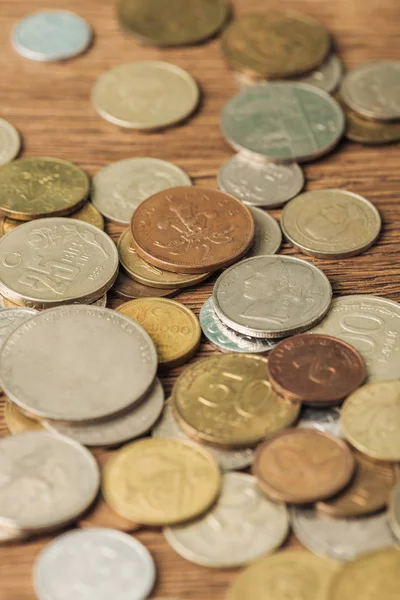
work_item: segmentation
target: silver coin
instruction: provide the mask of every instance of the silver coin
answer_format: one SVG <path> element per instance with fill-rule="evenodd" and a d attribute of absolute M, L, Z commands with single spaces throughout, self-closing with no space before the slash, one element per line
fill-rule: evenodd
<path fill-rule="evenodd" d="M 0 351 L 5 341 L 12 331 L 14 331 L 17 327 L 37 314 L 37 310 L 26 308 L 21 308 L 5 308 L 0 311 Z"/>
<path fill-rule="evenodd" d="M 28 412 L 39 417 L 75 422 L 93 421 L 108 417 L 126 409 L 142 398 L 154 380 L 157 367 L 157 359 L 155 347 L 149 336 L 140 325 L 120 313 L 104 308 L 82 305 L 65 306 L 43 311 L 18 327 L 7 339 L 0 354 L 0 383 L 9 399 Z"/>
<path fill-rule="evenodd" d="M 107 301 L 107 294 L 104 294 L 104 295 L 94 302 L 91 304 L 95 306 L 106 307 Z"/>
<path fill-rule="evenodd" d="M 221 116 L 221 130 L 226 140 L 237 150 L 241 150 L 276 161 L 293 161 L 302 162 L 319 157 L 333 149 L 343 135 L 345 124 L 345 117 L 339 104 L 328 94 L 310 85 L 297 83 L 271 83 L 267 85 L 263 84 L 244 90 L 230 100 L 223 109 Z"/>
<path fill-rule="evenodd" d="M 400 304 L 377 296 L 361 295 L 349 295 L 335 298 L 332 302 L 329 312 L 323 321 L 316 327 L 312 329 L 310 333 L 326 334 L 344 340 L 358 350 L 366 362 L 368 382 L 397 379 L 399 378 L 400 347 Z"/>
<path fill-rule="evenodd" d="M 394 546 L 396 542 L 391 532 L 388 522 L 387 515 L 383 513 L 371 516 L 350 519 L 336 518 L 320 515 L 312 508 L 293 508 L 291 514 L 293 530 L 299 541 L 308 549 L 318 555 L 331 557 L 341 561 L 351 560 L 360 554 L 386 547 Z"/>
<path fill-rule="evenodd" d="M 34 566 L 33 575 L 33 584 L 38 600 L 109 600 L 113 597 L 117 600 L 143 600 L 148 597 L 155 583 L 156 572 L 153 558 L 144 545 L 134 538 L 122 532 L 104 528 L 87 529 L 71 531 L 58 537 L 47 545 L 40 553 Z"/>
<path fill-rule="evenodd" d="M 250 336 L 264 338 L 281 338 L 307 330 L 320 321 L 329 309 L 332 293 L 329 281 L 323 272 L 308 262 L 288 256 L 260 256 L 241 261 L 223 272 L 214 284 L 213 297 L 216 314 L 224 323 L 236 331 Z"/>
<path fill-rule="evenodd" d="M 249 207 L 254 219 L 255 226 L 254 243 L 247 256 L 251 257 L 263 255 L 271 255 L 277 253 L 282 241 L 282 233 L 278 222 L 270 215 L 266 212 L 258 208 Z"/>
<path fill-rule="evenodd" d="M 220 189 L 234 196 L 249 206 L 259 206 L 270 208 L 281 206 L 300 192 L 304 184 L 304 175 L 302 169 L 295 163 L 279 165 L 262 160 L 255 160 L 242 152 L 227 160 L 220 168 L 217 178 L 217 182 Z"/>
<path fill-rule="evenodd" d="M 187 524 L 164 528 L 164 534 L 168 542 L 176 552 L 189 561 L 205 566 L 230 568 L 247 564 L 272 551 L 282 544 L 287 535 L 289 527 L 289 517 L 285 504 L 274 502 L 266 498 L 258 488 L 256 478 L 246 474 L 228 473 L 223 476 L 221 494 L 213 507 L 206 515 Z"/>
<path fill-rule="evenodd" d="M 53 10 L 36 12 L 25 17 L 18 22 L 12 33 L 12 43 L 15 50 L 24 57 L 32 60 L 49 62 L 68 59 L 80 54 L 90 45 L 92 38 L 92 31 L 88 23 L 81 17 L 73 12 L 62 10 Z"/>
<path fill-rule="evenodd" d="M 380 120 L 400 119 L 400 61 L 392 60 L 384 60 L 386 61 L 373 62 L 363 65 L 349 72 L 344 78 L 340 92 L 344 101 L 351 109 L 368 118 Z"/>
<path fill-rule="evenodd" d="M 319 431 L 329 433 L 339 438 L 344 438 L 340 422 L 340 411 L 338 407 L 323 408 L 303 407 L 300 414 L 300 418 L 297 424 L 298 427 L 303 428 L 315 429 Z"/>
<path fill-rule="evenodd" d="M 388 514 L 389 525 L 393 533 L 400 543 L 400 483 L 397 483 L 392 489 L 390 498 Z"/>
<path fill-rule="evenodd" d="M 96 462 L 90 452 L 72 440 L 46 432 L 36 432 L 22 433 L 0 439 L 0 521 L 5 525 L 16 527 L 29 533 L 34 533 L 64 525 L 73 520 L 88 508 L 98 493 L 100 482 L 99 470 Z"/>
<path fill-rule="evenodd" d="M 18 132 L 13 125 L 4 119 L 0 119 L 0 165 L 6 164 L 14 159 L 18 154 L 20 150 L 21 145 L 21 141 L 20 136 Z"/>
<path fill-rule="evenodd" d="M 112 163 L 104 168 L 93 177 L 91 198 L 93 203 L 103 216 L 115 222 L 128 225 L 134 211 L 141 202 L 158 192 L 169 188 L 192 185 L 191 180 L 185 172 L 170 162 L 153 158 L 129 158 Z"/>
<path fill-rule="evenodd" d="M 118 445 L 143 435 L 148 432 L 160 416 L 164 403 L 164 394 L 162 386 L 157 378 L 155 383 L 148 395 L 136 406 L 132 409 L 117 416 L 112 417 L 106 421 L 93 424 L 71 424 L 54 421 L 43 420 L 42 423 L 51 431 L 60 433 L 73 439 L 87 446 L 113 446 Z"/>
<path fill-rule="evenodd" d="M 254 452 L 251 448 L 236 450 L 227 450 L 215 448 L 212 446 L 201 444 L 202 448 L 206 447 L 209 452 L 218 464 L 222 471 L 227 471 L 240 470 L 245 468 L 252 464 L 254 456 Z M 196 443 L 181 430 L 174 417 L 171 404 L 167 402 L 160 420 L 152 430 L 152 437 L 159 437 L 174 438 L 189 440 L 193 443 Z"/>

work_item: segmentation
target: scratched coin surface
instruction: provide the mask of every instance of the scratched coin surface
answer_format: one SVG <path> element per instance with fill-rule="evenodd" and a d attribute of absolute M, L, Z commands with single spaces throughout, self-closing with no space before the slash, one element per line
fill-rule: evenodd
<path fill-rule="evenodd" d="M 361 196 L 345 190 L 337 189 L 327 189 L 303 193 L 286 205 L 281 216 L 281 225 L 284 235 L 297 249 L 306 254 L 323 258 L 344 258 L 357 255 L 371 247 L 378 238 L 381 227 L 381 218 L 378 211 L 373 204 Z"/>
<path fill-rule="evenodd" d="M 183 440 L 160 438 L 152 438 L 131 443 L 120 450 L 106 463 L 103 479 L 103 493 L 107 503 L 119 514 L 138 523 L 150 525 L 167 525 L 191 519 L 206 511 L 213 503 L 220 492 L 221 480 L 220 470 L 211 455 L 199 446 Z"/>
<path fill-rule="evenodd" d="M 133 215 L 131 223 L 132 242 L 138 253 L 143 259 L 160 268 L 177 273 L 202 273 L 226 267 L 244 256 L 251 246 L 254 238 L 254 220 L 249 209 L 236 198 L 213 189 L 186 186 L 163 191 L 142 202 Z"/>
<path fill-rule="evenodd" d="M 121 314 L 106 308 L 79 305 L 56 308 L 41 312 L 21 325 L 9 336 L 0 353 L 0 382 L 7 397 L 23 409 L 36 416 L 52 419 L 75 422 L 94 421 L 113 415 L 131 406 L 142 398 L 149 388 L 155 377 L 157 365 L 156 353 L 153 342 L 141 326 Z"/>
<path fill-rule="evenodd" d="M 45 428 L 40 422 L 33 419 L 28 416 L 13 403 L 6 401 L 4 404 L 4 419 L 11 434 L 15 435 L 16 434 L 28 431 L 41 431 Z"/>
<path fill-rule="evenodd" d="M 21 139 L 19 134 L 15 127 L 10 123 L 4 119 L 0 119 L 0 166 L 8 163 L 14 159 L 18 154 L 20 150 L 21 144 Z"/>
<path fill-rule="evenodd" d="M 228 473 L 223 476 L 221 493 L 215 505 L 206 515 L 186 524 L 169 527 L 163 531 L 168 542 L 176 552 L 191 562 L 205 566 L 230 568 L 239 566 L 253 562 L 265 554 L 271 552 L 282 544 L 287 535 L 289 527 L 289 517 L 285 504 L 269 501 L 257 487 L 256 479 L 248 474 Z"/>
<path fill-rule="evenodd" d="M 0 468 L 0 521 L 30 532 L 39 531 L 61 526 L 74 519 L 88 508 L 97 495 L 100 481 L 99 471 L 96 462 L 91 454 L 79 444 L 67 438 L 53 435 L 43 431 L 21 433 L 1 439 L 0 444 L 1 463 Z"/>
<path fill-rule="evenodd" d="M 191 185 L 191 180 L 185 172 L 170 162 L 153 158 L 147 157 L 143 158 L 128 158 L 110 164 L 97 173 L 93 179 L 91 195 L 92 202 L 105 217 L 115 222 L 128 225 L 134 211 L 141 202 L 160 191 L 170 188 L 181 186 Z"/>
<path fill-rule="evenodd" d="M 279 397 L 273 390 L 269 381 L 267 369 L 268 359 L 257 355 L 235 354 L 212 356 L 198 361 L 187 368 L 178 378 L 173 389 L 172 398 L 178 421 L 184 423 L 186 429 L 191 435 L 204 441 L 227 447 L 240 447 L 254 445 L 268 436 L 292 424 L 298 416 L 300 405 Z"/>
<path fill-rule="evenodd" d="M 259 206 L 270 208 L 280 206 L 299 193 L 304 186 L 304 175 L 302 169 L 295 163 L 281 165 L 270 162 L 252 160 L 246 154 L 238 153 L 224 163 L 220 168 L 217 178 L 218 185 L 221 190 L 234 196 L 249 206 Z"/>
<path fill-rule="evenodd" d="M 369 119 L 352 110 L 345 104 L 341 95 L 338 93 L 334 96 L 341 106 L 346 116 L 346 122 L 345 137 L 349 140 L 369 145 L 380 145 L 395 142 L 400 140 L 400 123 L 397 121 L 380 121 Z"/>
<path fill-rule="evenodd" d="M 345 487 L 351 479 L 355 466 L 354 459 L 350 451 L 344 442 L 328 434 L 309 429 L 296 428 L 281 432 L 270 438 L 258 447 L 253 465 L 253 472 L 256 476 L 262 490 L 272 499 L 299 504 L 303 504 L 330 497 Z"/>
<path fill-rule="evenodd" d="M 338 103 L 325 92 L 307 84 L 297 83 L 281 82 L 245 89 L 228 101 L 221 113 L 221 128 L 223 136 L 234 149 L 243 151 L 275 161 L 293 161 L 302 162 L 319 157 L 334 148 L 343 135 L 345 124 L 344 114 Z"/>
<path fill-rule="evenodd" d="M 148 597 L 155 583 L 156 573 L 153 558 L 144 545 L 134 538 L 124 533 L 105 528 L 70 531 L 60 536 L 45 546 L 36 560 L 33 571 L 33 585 L 39 600 L 64 600 L 68 598 L 84 598 L 88 600 L 108 600 L 113 597 L 123 600 L 142 600 Z"/>
<path fill-rule="evenodd" d="M 187 118 L 197 107 L 200 97 L 198 85 L 191 75 L 186 71 L 175 65 L 166 62 L 156 61 L 138 61 L 130 63 L 121 64 L 102 74 L 95 83 L 92 89 L 92 104 L 101 117 L 120 127 L 144 130 L 160 129 L 174 124 Z"/>
<path fill-rule="evenodd" d="M 396 484 L 392 489 L 390 495 L 389 507 L 388 514 L 389 524 L 393 533 L 399 542 L 400 540 L 400 483 L 396 483 Z"/>
<path fill-rule="evenodd" d="M 303 260 L 286 256 L 260 256 L 244 260 L 228 269 L 221 274 L 214 285 L 213 294 L 214 307 L 219 318 L 227 325 L 236 331 L 253 337 L 268 338 L 281 338 L 307 330 L 322 319 L 329 309 L 332 293 L 329 281 L 323 272 L 313 265 Z"/>
<path fill-rule="evenodd" d="M 319 431 L 329 433 L 334 436 L 340 438 L 344 437 L 341 429 L 340 420 L 340 411 L 338 407 L 311 407 L 303 406 L 301 411 L 299 420 L 297 424 L 299 428 L 315 429 Z"/>
<path fill-rule="evenodd" d="M 0 291 L 2 295 L 17 304 L 22 304 L 37 308 L 46 308 L 66 303 L 79 302 L 88 303 L 93 302 L 103 296 L 112 285 L 117 275 L 119 261 L 117 250 L 114 243 L 108 235 L 91 224 L 64 218 L 49 218 L 29 222 L 22 225 L 0 239 Z"/>
<path fill-rule="evenodd" d="M 140 283 L 132 279 L 122 271 L 120 271 L 112 289 L 113 293 L 118 297 L 126 301 L 137 298 L 158 297 L 172 297 L 176 295 L 181 291 L 177 288 L 174 289 L 151 287 Z"/>
<path fill-rule="evenodd" d="M 264 255 L 271 255 L 277 253 L 282 241 L 282 233 L 278 222 L 270 215 L 266 212 L 258 208 L 250 207 L 250 210 L 254 220 L 255 227 L 254 242 L 248 254 L 249 257 Z"/>

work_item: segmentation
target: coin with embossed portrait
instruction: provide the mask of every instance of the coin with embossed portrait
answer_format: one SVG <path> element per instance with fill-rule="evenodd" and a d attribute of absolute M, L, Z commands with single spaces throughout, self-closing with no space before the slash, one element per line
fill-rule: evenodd
<path fill-rule="evenodd" d="M 12 161 L 18 154 L 20 150 L 21 145 L 21 141 L 19 133 L 13 125 L 4 119 L 0 119 L 0 165 L 6 164 Z"/>

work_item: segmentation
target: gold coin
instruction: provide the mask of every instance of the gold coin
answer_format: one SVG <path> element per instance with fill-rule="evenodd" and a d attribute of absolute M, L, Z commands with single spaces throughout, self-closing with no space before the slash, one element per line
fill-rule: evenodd
<path fill-rule="evenodd" d="M 221 476 L 219 468 L 209 453 L 198 446 L 186 441 L 164 438 L 153 438 L 131 443 L 120 450 L 106 463 L 103 474 L 103 496 L 111 508 L 120 515 L 137 523 L 151 525 L 163 525 L 177 523 L 191 519 L 206 511 L 215 500 L 220 490 Z"/>
<path fill-rule="evenodd" d="M 151 337 L 155 345 L 157 353 L 159 366 L 163 368 L 171 368 L 181 365 L 189 360 L 195 353 L 200 343 L 201 331 L 198 320 L 193 312 L 182 304 L 176 301 L 164 298 L 143 298 L 129 301 L 119 306 L 116 310 L 126 315 L 141 325 Z"/>
<path fill-rule="evenodd" d="M 21 221 L 25 221 L 43 217 L 68 215 L 79 208 L 87 197 L 89 192 L 89 178 L 82 169 L 72 163 L 63 160 L 52 158 L 23 158 L 0 167 L 0 209 L 4 215 Z"/>
<path fill-rule="evenodd" d="M 229 447 L 251 446 L 286 427 L 290 426 L 296 419 L 299 413 L 300 405 L 278 396 L 273 390 L 269 380 L 267 371 L 268 359 L 257 355 L 235 354 L 226 354 L 203 359 L 189 366 L 180 376 L 175 383 L 172 396 L 176 415 L 188 434 L 207 442 Z"/>
<path fill-rule="evenodd" d="M 203 281 L 209 277 L 211 273 L 192 274 L 176 273 L 165 271 L 146 262 L 138 255 L 132 244 L 130 229 L 126 229 L 122 234 L 117 244 L 118 248 L 120 262 L 124 269 L 131 278 L 138 282 L 151 287 L 174 289 L 195 285 Z"/>
<path fill-rule="evenodd" d="M 326 600 L 333 576 L 340 570 L 338 563 L 331 559 L 317 556 L 302 550 L 286 550 L 272 555 L 266 556 L 249 566 L 236 577 L 229 591 L 227 600 Z M 351 599 L 355 600 L 356 596 Z"/>
<path fill-rule="evenodd" d="M 11 434 L 16 434 L 28 431 L 36 431 L 45 429 L 43 425 L 40 422 L 33 419 L 28 416 L 14 404 L 8 401 L 6 401 L 4 405 L 4 418 L 7 426 Z"/>
<path fill-rule="evenodd" d="M 353 446 L 368 456 L 379 460 L 390 461 L 400 461 L 400 381 L 382 381 L 362 386 L 347 398 L 342 407 L 340 417 L 342 429 L 345 437 Z"/>

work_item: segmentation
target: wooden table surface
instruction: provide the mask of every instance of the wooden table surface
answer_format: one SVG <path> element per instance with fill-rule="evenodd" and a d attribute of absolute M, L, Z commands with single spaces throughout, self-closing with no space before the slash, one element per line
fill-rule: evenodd
<path fill-rule="evenodd" d="M 23 156 L 52 156 L 76 162 L 92 176 L 108 163 L 128 157 L 151 156 L 171 161 L 187 171 L 196 185 L 216 187 L 216 174 L 222 162 L 233 154 L 219 131 L 219 114 L 225 103 L 236 91 L 232 75 L 224 62 L 217 39 L 196 47 L 161 49 L 142 46 L 118 28 L 113 0 L 3 0 L 0 27 L 0 116 L 11 121 L 23 135 Z M 384 224 L 380 242 L 361 256 L 343 260 L 312 260 L 328 275 L 336 295 L 359 293 L 375 294 L 400 301 L 399 229 L 400 149 L 398 145 L 374 148 L 344 141 L 333 153 L 305 167 L 307 190 L 335 187 L 351 190 L 371 200 L 381 212 Z M 139 59 L 167 60 L 186 69 L 199 81 L 203 95 L 201 107 L 187 122 L 160 133 L 143 133 L 120 129 L 102 120 L 94 111 L 90 102 L 90 90 L 96 78 L 112 66 Z M 303 11 L 318 18 L 333 34 L 337 49 L 347 68 L 375 60 L 400 57 L 400 39 L 398 33 L 400 3 L 396 0 L 286 0 L 285 7 Z M 25 14 L 43 8 L 66 8 L 75 11 L 88 20 L 95 32 L 94 44 L 87 53 L 66 63 L 41 64 L 25 59 L 14 52 L 10 43 L 10 32 L 15 22 Z M 157 565 L 158 583 L 151 598 L 169 596 L 197 600 L 222 600 L 237 570 L 212 570 L 195 566 L 179 557 L 165 542 L 159 530 L 142 530 L 135 535 L 151 550 Z M 44 538 L 21 545 L 0 547 L 0 600 L 31 600 L 35 598 L 31 583 L 31 569 L 36 556 L 50 538 Z M 198 312 L 212 288 L 213 280 L 179 294 L 176 298 Z M 277 0 L 237 0 L 233 6 L 236 14 L 282 6 Z M 163 380 L 168 394 L 179 369 Z M 116 239 L 121 228 L 111 224 L 107 230 Z M 203 342 L 198 357 L 214 351 Z M 283 253 L 297 255 L 288 245 L 283 244 Z M 0 435 L 7 435 L 6 426 L 1 418 Z M 111 299 L 110 306 L 115 307 L 119 302 Z M 279 210 L 273 210 L 273 216 L 279 218 Z M 292 537 L 287 544 L 297 544 Z"/>

